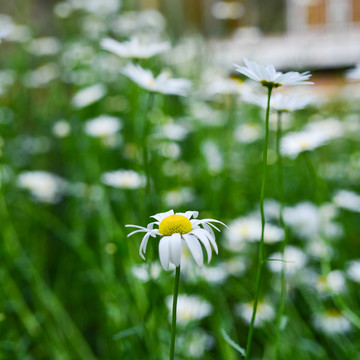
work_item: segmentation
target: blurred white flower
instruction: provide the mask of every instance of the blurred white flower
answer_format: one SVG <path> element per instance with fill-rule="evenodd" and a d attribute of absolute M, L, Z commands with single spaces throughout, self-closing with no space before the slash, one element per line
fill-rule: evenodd
<path fill-rule="evenodd" d="M 336 294 L 344 292 L 346 288 L 346 283 L 345 276 L 343 272 L 338 270 L 330 271 L 327 275 L 320 275 L 314 272 L 308 274 L 305 280 L 307 284 L 311 284 L 316 290 L 320 296 L 328 296 L 334 293 Z"/>
<path fill-rule="evenodd" d="M 359 63 L 357 64 L 356 64 L 355 68 L 352 69 L 347 72 L 346 75 L 347 79 L 355 81 L 356 80 L 360 80 L 360 63 Z"/>
<path fill-rule="evenodd" d="M 226 245 L 230 250 L 237 251 L 242 250 L 246 242 L 255 242 L 260 241 L 261 235 L 261 221 L 258 217 L 252 216 L 248 216 L 235 219 L 229 224 L 228 228 L 225 233 L 227 241 Z M 265 243 L 273 243 L 281 241 L 284 237 L 284 231 L 280 227 L 266 222 L 265 227 L 264 239 Z"/>
<path fill-rule="evenodd" d="M 153 74 L 150 70 L 143 69 L 140 65 L 135 65 L 130 63 L 123 68 L 120 72 L 129 78 L 140 86 L 149 91 L 172 95 L 186 96 L 191 88 L 191 82 L 188 80 L 180 78 L 170 78 L 169 74 L 165 72 L 161 73 L 156 79 Z"/>
<path fill-rule="evenodd" d="M 360 195 L 352 191 L 346 190 L 338 190 L 335 194 L 333 198 L 333 202 L 339 207 L 348 210 L 356 212 L 360 212 Z"/>
<path fill-rule="evenodd" d="M 201 145 L 201 151 L 206 160 L 208 168 L 209 168 L 210 172 L 214 173 L 215 174 L 219 173 L 222 170 L 223 166 L 223 155 L 218 147 L 218 145 L 214 142 L 210 140 L 205 140 Z"/>
<path fill-rule="evenodd" d="M 194 190 L 191 188 L 184 187 L 186 188 L 183 188 L 171 190 L 165 193 L 163 197 L 165 202 L 168 207 L 178 207 L 182 205 L 185 205 L 194 201 L 195 197 Z"/>
<path fill-rule="evenodd" d="M 192 321 L 200 320 L 209 315 L 213 312 L 213 308 L 211 304 L 207 301 L 200 297 L 195 295 L 190 295 L 180 294 L 178 297 L 177 308 L 176 313 L 177 319 L 177 323 L 181 325 L 185 325 Z M 166 297 L 166 303 L 170 313 L 170 320 L 172 315 L 172 310 L 173 296 Z"/>
<path fill-rule="evenodd" d="M 73 9 L 80 9 L 94 14 L 101 15 L 108 15 L 116 13 L 120 8 L 121 4 L 121 0 L 100 0 L 102 1 L 94 0 L 68 0 L 68 4 L 69 3 Z"/>
<path fill-rule="evenodd" d="M 55 122 L 52 128 L 52 132 L 56 137 L 63 138 L 69 136 L 71 132 L 71 127 L 69 123 L 67 121 L 63 120 L 60 120 Z"/>
<path fill-rule="evenodd" d="M 283 136 L 281 140 L 281 153 L 285 156 L 292 158 L 296 158 L 301 152 L 313 150 L 327 143 L 329 139 L 327 135 L 319 132 L 305 131 L 299 132 L 291 132 Z"/>
<path fill-rule="evenodd" d="M 352 260 L 347 263 L 347 268 L 346 273 L 349 278 L 354 281 L 358 283 L 360 283 L 360 259 L 354 259 L 356 260 Z"/>
<path fill-rule="evenodd" d="M 289 245 L 285 250 L 284 257 L 280 252 L 276 252 L 272 254 L 267 258 L 272 260 L 268 261 L 267 264 L 270 270 L 275 273 L 278 273 L 282 271 L 283 266 L 285 266 L 285 272 L 287 276 L 293 275 L 298 271 L 304 268 L 308 260 L 306 255 L 303 251 L 296 247 Z"/>
<path fill-rule="evenodd" d="M 146 251 L 147 244 L 150 236 L 155 238 L 157 235 L 161 236 L 159 244 L 159 251 L 160 263 L 165 270 L 169 270 L 171 265 L 180 266 L 183 243 L 185 243 L 195 261 L 198 267 L 202 267 L 204 261 L 202 243 L 207 253 L 208 264 L 210 262 L 212 255 L 211 245 L 217 254 L 218 248 L 215 240 L 215 236 L 212 227 L 220 231 L 216 226 L 211 223 L 215 222 L 224 225 L 222 222 L 212 219 L 197 220 L 198 211 L 188 211 L 185 213 L 176 213 L 172 210 L 164 213 L 160 213 L 152 216 L 156 221 L 148 224 L 146 228 L 138 225 L 126 225 L 126 227 L 133 227 L 138 229 L 128 234 L 128 237 L 140 232 L 145 233 L 140 246 L 139 251 L 140 256 L 145 259 L 144 255 Z M 159 227 L 154 229 L 154 225 Z"/>
<path fill-rule="evenodd" d="M 244 58 L 245 66 L 241 66 L 234 64 L 235 69 L 242 74 L 254 80 L 260 82 L 264 86 L 278 87 L 284 85 L 294 85 L 313 84 L 313 82 L 306 81 L 312 76 L 309 72 L 297 73 L 299 72 L 290 72 L 284 73 L 276 71 L 274 65 L 263 66 L 253 61 L 249 61 L 248 59 Z"/>
<path fill-rule="evenodd" d="M 104 85 L 102 84 L 95 84 L 80 90 L 73 96 L 72 100 L 72 104 L 74 107 L 79 109 L 87 106 L 90 105 L 99 100 L 106 94 L 106 89 Z"/>
<path fill-rule="evenodd" d="M 258 302 L 256 316 L 254 325 L 257 327 L 261 327 L 265 322 L 273 320 L 275 316 L 275 312 L 272 305 L 268 301 L 264 300 Z M 241 303 L 236 305 L 235 310 L 236 315 L 242 317 L 244 321 L 250 325 L 253 312 L 253 308 L 254 304 L 252 301 L 247 303 Z"/>
<path fill-rule="evenodd" d="M 116 188 L 129 189 L 136 189 L 145 185 L 145 177 L 136 172 L 132 170 L 125 170 L 121 169 L 119 170 L 105 172 L 101 177 L 101 181 L 105 184 Z"/>
<path fill-rule="evenodd" d="M 338 310 L 332 308 L 325 311 L 325 312 L 318 314 L 313 315 L 313 321 L 315 326 L 318 330 L 328 334 L 338 334 L 336 333 L 343 334 L 349 332 L 351 329 L 351 324 L 347 318 Z"/>
<path fill-rule="evenodd" d="M 235 130 L 235 136 L 236 140 L 242 143 L 251 143 L 259 139 L 261 135 L 262 129 L 257 123 L 245 123 L 237 126 Z"/>
<path fill-rule="evenodd" d="M 295 232 L 297 236 L 304 238 L 310 238 L 318 234 L 320 226 L 320 219 L 319 212 L 317 206 L 309 202 L 301 202 L 292 207 L 288 206 L 284 208 L 284 219 L 286 224 Z"/>
<path fill-rule="evenodd" d="M 344 132 L 345 132 L 343 124 L 337 119 L 333 118 L 329 118 L 327 119 L 321 120 L 308 123 L 305 127 L 304 130 L 312 133 L 319 133 L 319 135 L 324 135 L 329 139 L 334 139 L 343 136 Z"/>
<path fill-rule="evenodd" d="M 232 20 L 240 18 L 244 15 L 245 11 L 245 9 L 244 5 L 238 2 L 234 1 L 218 1 L 214 3 L 213 4 L 211 8 L 212 15 L 217 19 L 224 20 Z"/>
<path fill-rule="evenodd" d="M 134 265 L 131 269 L 132 274 L 141 281 L 146 282 L 150 280 L 156 280 L 160 276 L 162 268 L 158 262 L 152 262 L 154 263 L 146 264 Z"/>
<path fill-rule="evenodd" d="M 65 180 L 54 174 L 46 171 L 25 171 L 20 173 L 18 177 L 18 185 L 22 188 L 29 190 L 33 196 L 36 201 L 47 203 L 55 203 L 59 201 L 66 188 L 67 184 Z"/>
<path fill-rule="evenodd" d="M 209 267 L 205 267 L 201 269 L 200 270 L 199 275 L 209 283 L 217 284 L 221 284 L 225 281 L 229 274 L 228 273 L 225 268 L 222 264 L 218 264 L 220 265 Z"/>
<path fill-rule="evenodd" d="M 53 55 L 58 53 L 61 48 L 60 40 L 54 37 L 43 37 L 41 38 L 34 39 L 27 45 L 27 50 L 34 55 L 39 56 Z"/>
<path fill-rule="evenodd" d="M 165 42 L 150 44 L 146 44 L 140 41 L 139 37 L 133 37 L 128 41 L 121 43 L 113 39 L 109 38 L 103 38 L 100 45 L 104 49 L 111 52 L 116 55 L 123 58 L 133 58 L 142 59 L 149 58 L 170 49 L 170 42 Z"/>
<path fill-rule="evenodd" d="M 189 130 L 183 125 L 175 123 L 168 123 L 161 126 L 156 129 L 156 136 L 163 138 L 169 139 L 170 140 L 179 141 L 184 140 L 187 136 L 189 132 Z"/>
<path fill-rule="evenodd" d="M 102 115 L 87 121 L 85 125 L 85 132 L 89 135 L 93 137 L 108 137 L 114 134 L 121 129 L 122 125 L 119 118 L 113 116 L 107 115 Z"/>
<path fill-rule="evenodd" d="M 214 345 L 214 338 L 208 334 L 200 328 L 198 328 L 178 335 L 176 340 L 177 342 L 177 348 L 179 349 L 180 353 L 190 359 L 199 358 L 203 358 L 204 354 Z"/>
<path fill-rule="evenodd" d="M 28 72 L 24 74 L 23 82 L 26 87 L 33 88 L 38 88 L 46 86 L 50 82 L 60 76 L 60 72 L 58 66 L 54 63 L 49 63 L 44 65 L 43 65 L 34 70 Z"/>

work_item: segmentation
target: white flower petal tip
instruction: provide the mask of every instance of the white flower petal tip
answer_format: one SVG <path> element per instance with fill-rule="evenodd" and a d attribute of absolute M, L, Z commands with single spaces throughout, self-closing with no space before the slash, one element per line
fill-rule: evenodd
<path fill-rule="evenodd" d="M 280 72 L 275 69 L 274 65 L 268 65 L 266 66 L 258 64 L 254 61 L 251 61 L 245 58 L 244 59 L 245 66 L 241 66 L 237 64 L 233 64 L 235 70 L 244 75 L 255 81 L 260 82 L 264 86 L 269 87 L 278 87 L 284 85 L 310 85 L 315 83 L 307 80 L 312 76 L 309 71 L 301 73 L 296 72 L 292 71 L 285 73 Z"/>
<path fill-rule="evenodd" d="M 213 229 L 220 231 L 212 222 L 218 223 L 227 227 L 223 222 L 213 219 L 204 219 L 200 220 L 196 219 L 198 215 L 198 211 L 187 211 L 183 213 L 176 213 L 172 210 L 150 216 L 158 221 L 149 223 L 146 227 L 135 225 L 124 225 L 127 227 L 132 227 L 136 229 L 126 236 L 128 237 L 138 233 L 145 233 L 142 240 L 139 250 L 139 254 L 141 258 L 145 259 L 146 246 L 150 237 L 162 236 L 159 243 L 159 256 L 161 265 L 164 270 L 172 270 L 180 265 L 183 244 L 185 244 L 198 267 L 202 267 L 204 263 L 204 256 L 203 252 L 205 248 L 207 259 L 208 265 L 212 257 L 212 248 L 218 255 L 218 250 Z"/>

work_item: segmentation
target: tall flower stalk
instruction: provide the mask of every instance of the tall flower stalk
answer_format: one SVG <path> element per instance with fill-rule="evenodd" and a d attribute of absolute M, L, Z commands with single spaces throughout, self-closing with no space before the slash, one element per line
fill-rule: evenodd
<path fill-rule="evenodd" d="M 281 116 L 283 111 L 278 111 L 276 143 L 277 165 L 277 176 L 279 200 L 280 207 L 279 212 L 279 220 L 282 227 L 284 231 L 284 238 L 281 245 L 281 257 L 283 260 L 287 242 L 287 230 L 283 215 L 284 205 L 284 189 L 283 172 L 283 168 L 282 157 L 280 149 L 280 142 L 282 134 L 282 127 Z M 286 280 L 285 273 L 286 269 L 286 265 L 283 261 L 281 275 L 281 285 L 280 300 L 276 324 L 276 341 L 275 348 L 274 359 L 276 359 L 278 355 L 278 347 L 279 343 L 282 324 L 282 318 L 284 311 L 285 307 L 286 293 Z"/>
<path fill-rule="evenodd" d="M 175 348 L 176 327 L 176 323 L 177 305 L 178 294 L 180 277 L 180 266 L 178 266 L 177 265 L 175 274 L 174 293 L 173 297 L 172 314 L 171 334 L 170 355 L 170 360 L 174 360 Z"/>
<path fill-rule="evenodd" d="M 263 158 L 262 179 L 260 199 L 261 226 L 262 228 L 259 249 L 255 292 L 253 310 L 248 334 L 245 358 L 247 360 L 250 358 L 250 353 L 256 315 L 260 293 L 261 284 L 263 269 L 265 261 L 264 256 L 264 237 L 265 225 L 264 202 L 267 173 L 267 154 L 269 134 L 269 123 L 270 103 L 272 90 L 283 85 L 293 85 L 314 84 L 308 81 L 311 75 L 309 72 L 300 73 L 291 71 L 291 72 L 284 73 L 277 71 L 273 65 L 264 66 L 248 60 L 244 58 L 245 66 L 234 64 L 235 69 L 240 73 L 259 83 L 268 89 L 266 109 L 265 130 L 265 136 L 263 154 Z"/>
<path fill-rule="evenodd" d="M 269 84 L 268 86 L 268 93 L 266 113 L 265 124 L 265 137 L 263 151 L 263 158 L 262 179 L 260 201 L 261 223 L 261 236 L 259 248 L 258 264 L 257 269 L 255 294 L 253 307 L 253 311 L 250 324 L 245 355 L 245 360 L 249 359 L 252 341 L 254 327 L 257 309 L 260 293 L 261 282 L 263 270 L 264 262 L 264 241 L 265 221 L 264 206 L 265 190 L 267 174 L 267 155 L 269 132 L 269 124 L 270 102 L 273 85 Z"/>

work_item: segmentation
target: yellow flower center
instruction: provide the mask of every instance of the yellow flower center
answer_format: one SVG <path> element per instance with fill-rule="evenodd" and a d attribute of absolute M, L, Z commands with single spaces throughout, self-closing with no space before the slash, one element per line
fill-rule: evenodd
<path fill-rule="evenodd" d="M 188 233 L 192 230 L 192 226 L 190 220 L 186 217 L 182 215 L 171 215 L 162 220 L 159 226 L 159 231 L 162 235 L 169 236 L 175 233 L 184 234 Z"/>

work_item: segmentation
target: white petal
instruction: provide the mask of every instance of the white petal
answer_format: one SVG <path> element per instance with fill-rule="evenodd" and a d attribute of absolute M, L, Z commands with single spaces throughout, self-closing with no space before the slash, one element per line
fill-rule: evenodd
<path fill-rule="evenodd" d="M 167 236 L 163 236 L 160 240 L 159 245 L 159 254 L 160 262 L 165 271 L 170 269 L 169 268 L 170 262 L 169 264 L 170 258 L 170 245 L 171 237 Z"/>
<path fill-rule="evenodd" d="M 195 236 L 187 234 L 183 234 L 185 235 L 182 235 L 196 263 L 199 267 L 202 267 L 203 263 L 203 254 L 201 246 L 198 239 Z"/>
<path fill-rule="evenodd" d="M 212 257 L 212 252 L 211 248 L 210 243 L 207 236 L 206 235 L 206 230 L 203 230 L 199 228 L 191 231 L 190 234 L 194 234 L 200 241 L 204 246 L 207 252 L 208 261 L 208 265 Z"/>
<path fill-rule="evenodd" d="M 206 235 L 208 239 L 212 245 L 216 254 L 218 254 L 218 248 L 216 243 L 215 238 L 213 231 L 211 232 L 213 233 L 207 232 Z M 205 225 L 211 229 L 209 230 L 213 230 L 206 224 L 203 224 L 203 225 L 205 229 Z M 207 230 L 206 228 L 205 230 Z"/>
<path fill-rule="evenodd" d="M 165 218 L 169 216 L 174 214 L 174 211 L 173 210 L 169 210 L 168 212 L 159 213 L 152 216 L 150 217 L 154 218 L 160 222 Z"/>
<path fill-rule="evenodd" d="M 176 267 L 180 265 L 181 255 L 181 235 L 178 233 L 174 233 L 176 234 L 171 235 L 170 250 L 170 260 Z"/>
<path fill-rule="evenodd" d="M 189 220 L 191 217 L 196 218 L 198 215 L 198 211 L 187 211 L 184 213 L 176 213 L 177 215 L 181 215 L 187 217 Z"/>
<path fill-rule="evenodd" d="M 150 237 L 151 233 L 149 232 L 144 236 L 140 245 L 139 252 L 140 257 L 144 259 L 145 261 L 145 255 L 146 249 L 149 237 Z"/>

